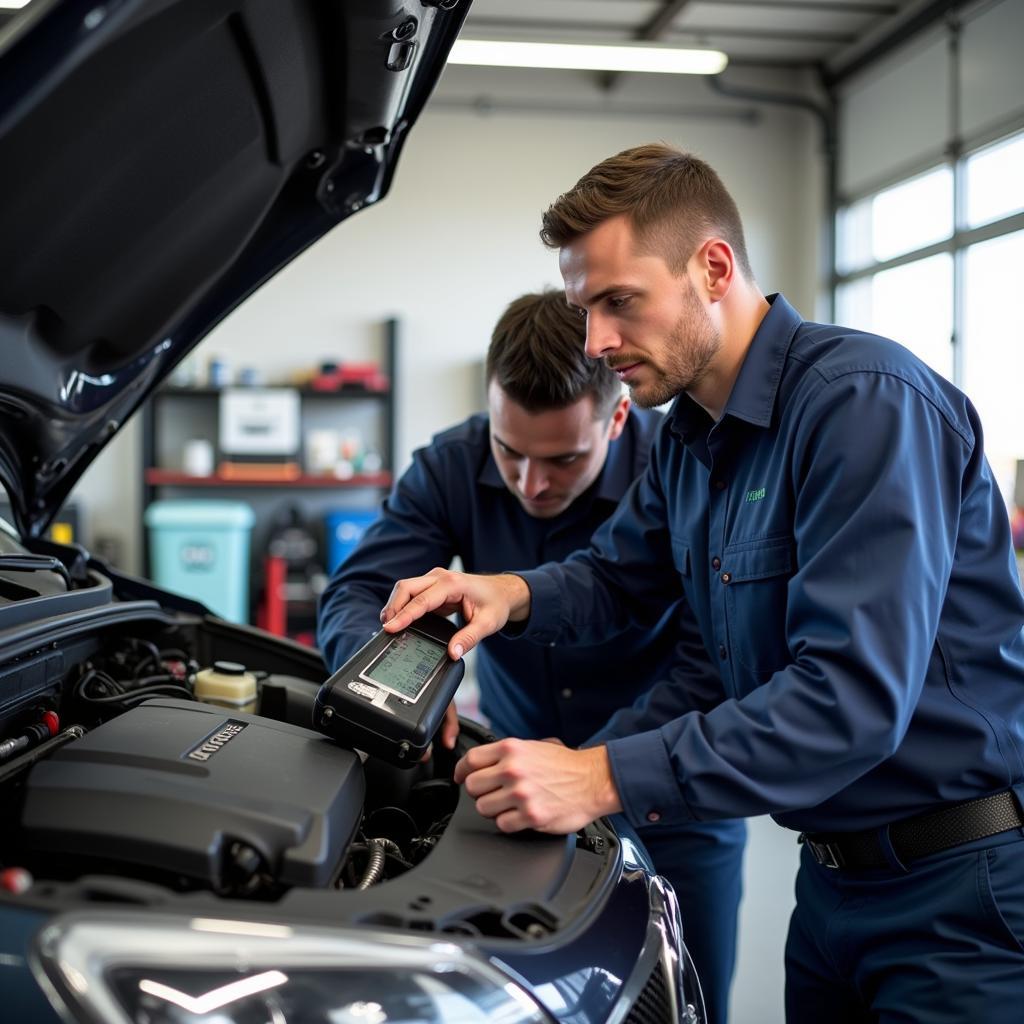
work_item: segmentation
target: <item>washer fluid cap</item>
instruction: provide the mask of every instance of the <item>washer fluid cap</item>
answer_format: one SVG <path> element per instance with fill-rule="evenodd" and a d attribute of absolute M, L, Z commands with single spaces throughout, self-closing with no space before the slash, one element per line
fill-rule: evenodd
<path fill-rule="evenodd" d="M 228 661 L 215 661 L 212 668 L 217 672 L 224 675 L 243 675 L 246 671 L 246 667 L 240 663 Z"/>

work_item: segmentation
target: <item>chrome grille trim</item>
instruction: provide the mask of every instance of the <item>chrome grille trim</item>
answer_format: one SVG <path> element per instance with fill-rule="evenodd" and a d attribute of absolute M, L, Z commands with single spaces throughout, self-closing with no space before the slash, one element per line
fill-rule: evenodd
<path fill-rule="evenodd" d="M 670 885 L 660 875 L 650 879 L 649 889 L 651 917 L 644 943 L 636 967 L 623 986 L 622 993 L 609 1016 L 606 1024 L 705 1024 L 704 1009 L 692 963 L 682 941 L 682 924 L 675 895 Z M 699 1005 L 687 1004 L 683 997 L 683 971 L 691 973 Z"/>

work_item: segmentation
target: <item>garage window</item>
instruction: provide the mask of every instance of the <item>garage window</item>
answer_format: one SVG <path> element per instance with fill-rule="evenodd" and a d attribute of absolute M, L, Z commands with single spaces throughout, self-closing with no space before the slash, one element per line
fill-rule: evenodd
<path fill-rule="evenodd" d="M 987 453 L 1007 502 L 1011 504 L 1018 460 L 1024 460 L 1024 404 L 1019 397 L 1024 375 L 1024 305 L 1018 299 L 1024 251 L 1024 131 L 1019 131 L 850 201 L 837 209 L 834 290 L 837 322 L 895 338 L 968 394 L 982 417 Z"/>

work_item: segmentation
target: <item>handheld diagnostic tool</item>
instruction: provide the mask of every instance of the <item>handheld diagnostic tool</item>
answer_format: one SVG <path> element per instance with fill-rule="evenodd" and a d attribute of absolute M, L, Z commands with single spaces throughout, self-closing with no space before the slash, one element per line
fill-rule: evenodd
<path fill-rule="evenodd" d="M 463 677 L 465 663 L 449 659 L 446 648 L 457 627 L 440 616 L 428 614 L 398 634 L 379 632 L 320 687 L 314 706 L 314 726 L 339 741 L 402 766 L 413 767 L 428 748 Z"/>

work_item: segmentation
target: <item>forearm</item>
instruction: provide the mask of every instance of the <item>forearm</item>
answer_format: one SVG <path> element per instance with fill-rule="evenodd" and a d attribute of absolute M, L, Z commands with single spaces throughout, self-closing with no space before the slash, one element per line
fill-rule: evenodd
<path fill-rule="evenodd" d="M 503 587 L 509 610 L 508 621 L 518 623 L 527 621 L 531 615 L 532 597 L 530 588 L 526 580 L 522 575 L 511 573 L 503 573 L 495 578 L 499 585 Z"/>
<path fill-rule="evenodd" d="M 381 626 L 380 615 L 397 578 L 425 572 L 435 566 L 448 565 L 457 551 L 456 537 L 450 523 L 444 494 L 428 469 L 429 452 L 417 455 L 414 465 L 402 478 L 384 505 L 381 516 L 365 533 L 357 548 L 335 572 L 320 600 L 318 612 L 318 641 L 328 667 L 335 671 Z"/>
<path fill-rule="evenodd" d="M 379 614 L 390 590 L 390 582 L 369 580 L 360 582 L 336 576 L 331 580 L 319 601 L 317 621 L 317 641 L 328 669 L 334 672 L 380 628 Z"/>
<path fill-rule="evenodd" d="M 612 771 L 607 746 L 599 745 L 580 753 L 589 753 L 592 757 L 590 763 L 593 783 L 595 818 L 620 813 L 624 807 Z"/>
<path fill-rule="evenodd" d="M 709 656 L 697 623 L 686 601 L 681 599 L 661 625 L 662 629 L 673 628 L 675 641 L 667 657 L 658 664 L 650 675 L 648 688 L 637 697 L 630 706 L 622 707 L 610 717 L 606 724 L 582 745 L 589 747 L 608 742 L 613 739 L 653 730 L 691 711 L 709 712 L 727 698 L 719 669 Z"/>
<path fill-rule="evenodd" d="M 509 633 L 547 643 L 604 640 L 636 620 L 655 622 L 679 596 L 679 584 L 672 562 L 659 483 L 643 477 L 635 482 L 612 517 L 602 526 L 587 549 L 573 553 L 564 563 L 547 563 L 542 569 L 487 577 L 433 572 L 397 583 L 385 610 L 385 627 L 390 633 L 404 628 L 428 610 L 446 614 L 458 610 L 466 623 L 448 646 L 451 657 L 460 657 L 485 637 L 512 624 Z"/>
<path fill-rule="evenodd" d="M 549 563 L 521 574 L 531 594 L 528 616 L 514 621 L 518 624 L 511 634 L 544 644 L 582 645 L 602 643 L 635 625 L 653 626 L 680 597 L 678 579 L 674 574 L 661 574 L 632 562 L 624 566 L 606 558 L 600 551 L 591 548 L 574 554 L 562 563 Z"/>

